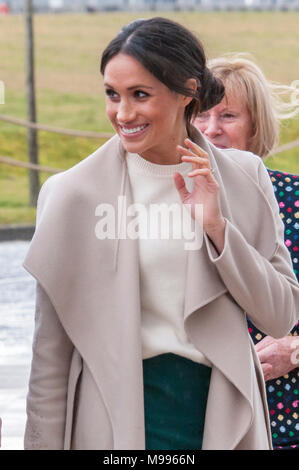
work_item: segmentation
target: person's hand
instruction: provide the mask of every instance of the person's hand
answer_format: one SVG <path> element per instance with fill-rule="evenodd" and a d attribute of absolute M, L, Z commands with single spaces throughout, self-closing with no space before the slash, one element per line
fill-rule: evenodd
<path fill-rule="evenodd" d="M 289 336 L 279 339 L 272 338 L 271 336 L 267 336 L 254 346 L 255 348 L 262 366 L 265 380 L 266 381 L 275 379 L 287 374 L 297 366 L 294 360 L 294 353 L 295 351 L 294 346 L 296 338 L 297 337 Z"/>
<path fill-rule="evenodd" d="M 184 179 L 180 173 L 174 173 L 174 179 L 175 185 L 179 193 L 182 203 L 190 205 L 192 217 L 197 221 L 196 205 L 203 205 L 203 229 L 211 239 L 221 254 L 224 244 L 224 239 L 225 221 L 221 212 L 219 198 L 219 185 L 213 175 L 213 170 L 210 165 L 209 157 L 207 153 L 189 139 L 185 139 L 184 142 L 187 148 L 181 146 L 177 146 L 177 150 L 182 154 L 182 161 L 191 162 L 193 167 L 192 171 L 187 175 L 194 179 L 194 186 L 191 193 L 187 190 Z"/>

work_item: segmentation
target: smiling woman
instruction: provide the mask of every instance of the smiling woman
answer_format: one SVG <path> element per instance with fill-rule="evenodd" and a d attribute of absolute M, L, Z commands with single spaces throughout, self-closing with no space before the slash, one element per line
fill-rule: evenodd
<path fill-rule="evenodd" d="M 105 68 L 104 81 L 107 98 L 106 105 L 107 115 L 127 150 L 132 153 L 137 153 L 147 160 L 160 164 L 169 164 L 174 163 L 172 154 L 177 156 L 176 164 L 180 162 L 180 156 L 176 148 L 178 135 L 180 143 L 187 137 L 186 128 L 182 125 L 186 105 L 192 98 L 174 93 L 148 71 L 134 58 L 126 54 L 120 53 L 111 59 Z"/>
<path fill-rule="evenodd" d="M 214 78 L 205 65 L 205 54 L 199 41 L 186 30 L 181 30 L 178 36 L 167 19 L 161 19 L 161 25 L 157 26 L 153 37 L 153 23 L 142 20 L 137 20 L 122 30 L 106 49 L 103 54 L 101 64 L 107 98 L 106 112 L 109 118 L 125 145 L 130 145 L 132 152 L 136 151 L 146 159 L 161 164 L 180 163 L 180 155 L 176 148 L 177 143 L 182 143 L 190 130 L 191 117 L 218 103 L 224 94 L 222 82 Z M 163 51 L 161 50 L 160 29 L 163 25 L 165 35 L 168 39 Z M 192 53 L 186 53 L 188 41 L 193 46 Z"/>
<path fill-rule="evenodd" d="M 205 112 L 222 101 L 224 85 L 208 70 L 202 45 L 194 35 L 178 23 L 159 17 L 130 23 L 109 43 L 102 56 L 101 69 L 104 76 L 107 115 L 117 134 L 93 154 L 69 170 L 48 179 L 39 196 L 37 226 L 24 266 L 37 279 L 36 320 L 32 366 L 27 403 L 28 416 L 24 446 L 29 449 L 271 449 L 271 439 L 262 369 L 248 335 L 245 311 L 263 331 L 276 337 L 287 334 L 296 320 L 299 290 L 283 240 L 283 229 L 267 172 L 259 158 L 236 151 L 224 155 L 207 141 L 191 123 L 199 112 Z M 201 228 L 202 242 L 193 249 L 186 249 L 183 237 L 141 237 L 147 221 L 142 217 L 149 207 L 163 207 L 159 214 L 182 213 L 170 210 L 177 204 L 186 209 L 195 226 Z M 108 237 L 97 236 L 99 225 L 97 219 L 108 208 L 120 215 Z M 132 207 L 136 208 L 134 230 L 123 230 L 123 224 L 133 216 Z M 170 233 L 178 233 L 179 219 L 169 217 Z M 267 236 L 260 237 L 261 222 Z M 132 231 L 132 237 L 121 236 Z"/>

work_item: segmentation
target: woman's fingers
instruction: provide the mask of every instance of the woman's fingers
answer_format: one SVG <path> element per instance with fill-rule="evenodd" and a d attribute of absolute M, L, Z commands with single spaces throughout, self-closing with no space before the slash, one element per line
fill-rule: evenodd
<path fill-rule="evenodd" d="M 265 381 L 270 380 L 271 376 L 271 374 L 273 367 L 271 364 L 265 363 L 263 364 L 261 364 L 264 376 L 264 379 Z"/>
<path fill-rule="evenodd" d="M 211 168 L 208 153 L 204 151 L 201 147 L 193 142 L 189 139 L 185 139 L 185 143 L 188 148 L 187 149 L 181 146 L 178 146 L 178 150 L 183 154 L 181 159 L 186 162 L 191 162 L 193 166 L 193 171 L 188 173 L 188 177 L 205 176 L 208 183 L 218 184 L 213 175 L 213 169 Z"/>
<path fill-rule="evenodd" d="M 203 176 L 208 176 L 211 172 L 212 171 L 208 168 L 198 168 L 194 170 L 193 170 L 190 172 L 188 174 L 189 177 L 192 177 L 200 175 Z"/>
<path fill-rule="evenodd" d="M 211 169 L 209 168 L 199 168 L 201 169 L 196 169 L 188 173 L 187 175 L 192 178 L 198 176 L 202 176 L 206 177 L 207 182 L 210 183 L 217 184 L 216 180 L 215 180 Z"/>
<path fill-rule="evenodd" d="M 186 142 L 187 148 L 180 145 L 177 146 L 178 151 L 183 154 L 185 155 L 194 156 L 198 156 L 206 159 L 209 161 L 207 152 L 206 152 L 197 145 L 192 142 L 188 140 L 184 141 Z M 188 141 L 188 146 L 187 144 Z"/>
<path fill-rule="evenodd" d="M 182 201 L 186 200 L 186 199 L 190 194 L 186 187 L 184 179 L 180 173 L 174 173 L 174 179 L 175 185 L 180 195 Z"/>
<path fill-rule="evenodd" d="M 184 161 L 188 161 L 191 162 L 205 165 L 209 165 L 209 161 L 207 159 L 200 157 L 196 157 L 184 155 L 180 158 Z"/>
<path fill-rule="evenodd" d="M 271 336 L 266 336 L 256 344 L 255 347 L 256 352 L 259 352 L 267 347 L 275 341 Z"/>
<path fill-rule="evenodd" d="M 210 164 L 208 156 L 208 154 L 204 151 L 196 144 L 188 139 L 184 140 L 188 148 L 179 145 L 177 148 L 178 150 L 182 155 L 181 159 L 186 162 L 191 162 L 193 165 L 193 169 L 195 169 L 199 167 L 203 167 L 210 168 Z"/>
<path fill-rule="evenodd" d="M 196 154 L 192 151 L 189 149 L 180 145 L 177 145 L 177 150 L 182 154 L 192 156 L 196 156 Z"/>
<path fill-rule="evenodd" d="M 201 147 L 189 139 L 185 139 L 184 144 L 196 154 L 202 157 L 204 157 L 208 159 L 208 153 L 204 151 Z"/>
<path fill-rule="evenodd" d="M 270 364 L 268 363 L 273 363 L 273 359 L 274 361 L 276 356 L 277 358 L 276 352 L 276 348 L 275 344 L 271 343 L 266 347 L 258 352 L 258 356 L 260 361 L 262 364 L 265 363 Z"/>

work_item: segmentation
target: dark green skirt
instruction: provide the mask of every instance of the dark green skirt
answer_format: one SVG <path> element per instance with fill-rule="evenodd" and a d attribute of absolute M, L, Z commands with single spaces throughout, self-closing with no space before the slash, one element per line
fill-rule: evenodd
<path fill-rule="evenodd" d="M 147 450 L 201 450 L 205 417 L 207 399 L 210 381 L 211 368 L 188 359 L 171 353 L 167 353 L 143 360 L 144 394 L 145 418 L 145 437 Z"/>

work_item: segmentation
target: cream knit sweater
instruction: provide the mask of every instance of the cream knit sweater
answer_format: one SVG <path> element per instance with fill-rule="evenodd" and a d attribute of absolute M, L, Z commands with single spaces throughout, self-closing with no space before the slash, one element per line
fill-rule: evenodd
<path fill-rule="evenodd" d="M 153 216 L 154 212 L 150 212 L 153 207 L 157 208 L 159 204 L 176 205 L 177 213 L 181 224 L 183 207 L 174 184 L 173 175 L 177 171 L 184 176 L 188 190 L 192 188 L 193 181 L 185 175 L 192 169 L 192 164 L 187 162 L 174 165 L 161 165 L 152 163 L 135 154 L 128 153 L 127 158 L 128 171 L 132 189 L 134 203 L 141 204 L 151 215 L 147 222 L 147 233 L 158 233 L 158 237 L 153 239 L 152 236 L 144 237 L 138 236 L 140 271 L 140 282 L 142 329 L 143 359 L 165 353 L 172 352 L 208 366 L 212 366 L 205 356 L 189 342 L 184 329 L 183 316 L 187 253 L 185 246 L 186 239 L 181 235 L 176 237 L 174 233 L 183 233 L 179 228 L 178 219 L 169 218 L 171 224 L 166 224 L 169 231 L 168 238 L 161 239 L 161 232 L 149 232 L 149 225 L 152 230 Z M 143 233 L 139 224 L 138 233 Z M 143 218 L 140 223 L 145 223 Z"/>

